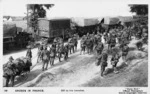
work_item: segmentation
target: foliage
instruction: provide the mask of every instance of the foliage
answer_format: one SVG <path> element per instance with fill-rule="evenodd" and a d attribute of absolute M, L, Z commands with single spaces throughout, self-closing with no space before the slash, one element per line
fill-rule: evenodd
<path fill-rule="evenodd" d="M 136 4 L 131 4 L 130 6 L 129 4 L 130 10 L 130 12 L 136 13 L 136 15 L 148 15 L 148 4 L 144 4 L 140 5 Z"/>
<path fill-rule="evenodd" d="M 38 28 L 37 24 L 38 26 L 38 18 L 44 18 L 46 15 L 46 9 L 45 11 L 44 7 L 48 9 L 49 9 L 55 5 L 53 4 L 28 4 L 27 7 L 27 9 L 32 11 L 31 14 L 30 16 L 29 14 L 29 20 L 28 18 L 29 22 L 28 25 L 34 29 L 34 32 L 36 32 Z"/>

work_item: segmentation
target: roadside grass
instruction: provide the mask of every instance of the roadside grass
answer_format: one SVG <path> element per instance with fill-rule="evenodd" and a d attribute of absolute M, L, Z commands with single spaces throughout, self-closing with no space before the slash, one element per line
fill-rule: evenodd
<path fill-rule="evenodd" d="M 148 53 L 144 51 L 141 51 L 137 50 L 135 44 L 136 44 L 135 42 L 132 46 L 130 43 L 130 51 L 127 56 L 127 60 L 128 64 L 127 66 L 124 62 L 119 66 L 116 68 L 120 71 L 119 72 L 118 74 L 115 74 L 111 71 L 114 70 L 110 68 L 106 70 L 106 75 L 102 80 L 100 77 L 100 73 L 93 79 L 90 81 L 82 85 L 82 86 L 87 87 L 100 87 L 113 86 L 114 87 L 118 86 L 135 87 L 135 86 L 138 87 L 147 87 L 148 85 L 148 63 L 147 56 L 148 58 Z M 147 51 L 148 49 L 147 45 L 142 48 Z"/>
<path fill-rule="evenodd" d="M 132 87 L 136 87 L 134 86 L 141 87 L 147 87 L 148 85 L 148 65 L 147 61 L 145 62 L 141 62 L 140 66 L 137 66 L 137 67 L 132 70 L 134 71 L 131 71 L 131 75 L 132 75 L 130 79 L 129 79 L 125 85 L 125 86 Z"/>

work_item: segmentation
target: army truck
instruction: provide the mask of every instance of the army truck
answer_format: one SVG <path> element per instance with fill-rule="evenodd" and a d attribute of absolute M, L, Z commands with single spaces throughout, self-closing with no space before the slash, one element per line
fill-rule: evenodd
<path fill-rule="evenodd" d="M 32 35 L 26 32 L 20 32 L 19 33 L 18 28 L 22 28 L 21 27 L 17 27 L 15 23 L 13 22 L 4 22 L 3 25 L 3 50 L 4 54 L 7 50 L 7 53 L 9 50 L 9 52 L 15 48 L 15 49 L 18 48 L 25 48 L 28 44 L 29 40 L 30 42 L 30 36 Z"/>
<path fill-rule="evenodd" d="M 71 33 L 71 26 L 70 19 L 67 18 L 63 19 L 65 18 L 59 19 L 53 19 L 39 18 L 38 21 L 38 36 L 41 38 L 47 38 L 49 42 L 53 40 L 53 39 L 57 37 L 62 37 L 60 38 L 66 39 L 70 37 Z"/>
<path fill-rule="evenodd" d="M 15 42 L 15 38 L 17 34 L 17 29 L 16 24 L 12 23 L 4 23 L 3 26 L 3 47 L 5 51 L 7 49 L 11 47 L 9 46 L 13 46 Z"/>

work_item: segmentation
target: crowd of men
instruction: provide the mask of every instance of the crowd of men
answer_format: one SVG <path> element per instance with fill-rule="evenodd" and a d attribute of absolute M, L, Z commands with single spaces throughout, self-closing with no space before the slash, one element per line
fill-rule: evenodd
<path fill-rule="evenodd" d="M 40 62 L 44 63 L 43 64 L 42 70 L 45 71 L 43 70 L 47 70 L 48 64 L 50 61 L 50 65 L 53 66 L 54 66 L 54 61 L 56 57 L 58 57 L 60 62 L 61 62 L 61 58 L 64 57 L 64 60 L 67 60 L 68 58 L 69 53 L 71 54 L 75 52 L 76 51 L 77 51 L 78 38 L 77 34 L 75 34 L 69 38 L 67 43 L 64 43 L 64 40 L 62 38 L 58 37 L 54 39 L 52 44 L 51 46 L 46 43 L 48 42 L 44 42 L 39 46 L 38 51 L 38 58 L 37 63 Z"/>
<path fill-rule="evenodd" d="M 111 64 L 114 70 L 114 73 L 118 73 L 117 69 L 117 65 L 119 61 L 120 57 L 122 57 L 124 63 L 125 61 L 126 63 L 126 58 L 129 51 L 129 49 L 128 45 L 130 41 L 133 38 L 140 39 L 142 40 L 137 46 L 138 49 L 141 49 L 142 46 L 141 45 L 145 43 L 146 45 L 148 42 L 148 31 L 147 26 L 143 26 L 138 24 L 139 25 L 135 25 L 132 27 L 123 27 L 125 28 L 120 27 L 116 27 L 109 30 L 107 30 L 103 33 L 99 32 L 95 33 L 96 32 L 89 34 L 88 32 L 87 34 L 82 36 L 81 39 L 80 44 L 81 48 L 80 50 L 80 54 L 88 54 L 92 54 L 94 53 L 96 55 L 97 59 L 96 65 L 99 66 L 100 64 L 101 68 L 101 76 L 103 76 L 106 68 L 108 64 L 108 55 L 112 55 L 111 60 Z M 51 66 L 55 66 L 54 61 L 58 56 L 60 63 L 63 56 L 65 61 L 66 60 L 68 59 L 68 55 L 76 52 L 77 50 L 78 40 L 79 38 L 77 34 L 75 34 L 71 36 L 65 44 L 64 41 L 62 38 L 58 37 L 54 39 L 52 44 L 50 46 L 47 42 L 47 40 L 43 41 L 38 48 L 38 54 L 37 63 L 42 62 L 42 71 L 47 70 L 49 63 Z M 7 68 L 8 68 L 12 69 L 12 74 L 15 75 L 15 67 L 11 66 L 13 65 L 13 58 L 12 55 L 9 59 L 8 63 L 6 64 Z M 32 55 L 31 46 L 29 46 L 27 51 L 26 58 L 31 62 L 32 60 Z M 33 64 L 30 64 L 30 65 L 31 66 Z"/>
<path fill-rule="evenodd" d="M 87 33 L 87 35 L 83 35 L 83 37 L 81 39 L 81 50 L 80 54 L 87 52 L 87 54 L 92 54 L 90 53 L 96 52 L 97 61 L 96 63 L 97 67 L 99 64 L 101 67 L 101 76 L 105 75 L 104 74 L 105 68 L 107 67 L 108 63 L 108 55 L 112 55 L 111 60 L 111 64 L 113 68 L 114 72 L 114 73 L 118 73 L 117 69 L 117 65 L 119 61 L 120 57 L 122 57 L 123 61 L 123 62 L 127 64 L 126 60 L 127 54 L 128 56 L 129 49 L 128 45 L 131 39 L 132 40 L 134 38 L 141 40 L 141 41 L 137 43 L 137 47 L 140 51 L 142 49 L 142 45 L 148 43 L 148 31 L 147 26 L 143 26 L 138 24 L 139 25 L 135 25 L 132 27 L 123 27 L 125 28 L 119 27 L 110 29 L 109 32 L 100 33 L 98 32 L 97 34 L 93 33 L 91 34 Z M 103 39 L 104 41 L 101 40 Z"/>

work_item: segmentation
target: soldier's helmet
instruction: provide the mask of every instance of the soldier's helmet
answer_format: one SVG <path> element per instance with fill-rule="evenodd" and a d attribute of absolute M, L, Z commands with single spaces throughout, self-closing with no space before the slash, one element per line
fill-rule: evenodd
<path fill-rule="evenodd" d="M 12 56 L 11 57 L 10 55 L 9 60 L 14 60 Z"/>

